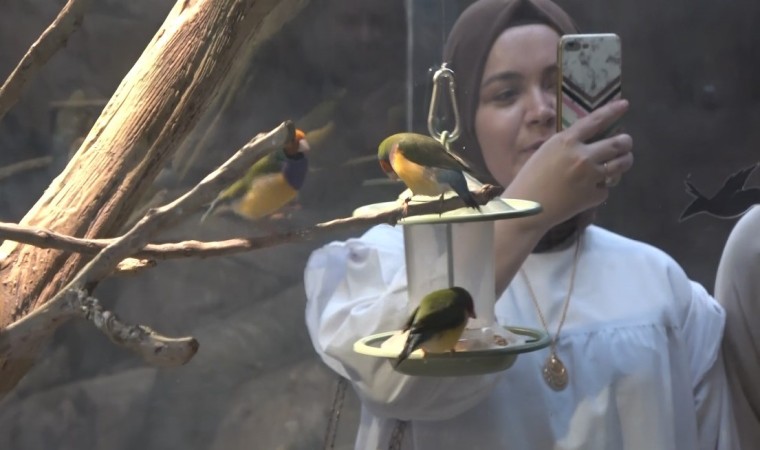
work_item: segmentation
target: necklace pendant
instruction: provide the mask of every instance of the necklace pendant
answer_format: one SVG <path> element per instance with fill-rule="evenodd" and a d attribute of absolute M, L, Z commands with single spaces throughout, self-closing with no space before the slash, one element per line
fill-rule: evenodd
<path fill-rule="evenodd" d="M 568 383 L 568 374 L 565 365 L 558 357 L 554 351 L 552 351 L 546 361 L 542 371 L 544 379 L 550 388 L 556 391 L 561 391 L 565 389 Z"/>

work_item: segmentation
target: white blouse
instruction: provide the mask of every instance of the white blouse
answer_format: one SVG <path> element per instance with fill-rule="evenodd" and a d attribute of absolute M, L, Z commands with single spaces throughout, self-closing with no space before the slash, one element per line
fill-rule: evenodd
<path fill-rule="evenodd" d="M 452 377 L 414 377 L 396 373 L 387 361 L 354 353 L 352 347 L 357 339 L 375 333 L 399 329 L 407 317 L 407 298 L 402 227 L 376 226 L 359 239 L 331 243 L 313 253 L 305 269 L 306 321 L 315 349 L 328 366 L 351 381 L 362 401 L 362 415 L 356 443 L 356 449 L 386 449 L 397 418 L 408 422 L 403 449 L 431 450 L 460 449 L 607 449 L 656 450 L 734 449 L 735 436 L 720 349 L 725 317 L 723 309 L 666 254 L 650 246 L 591 225 L 584 233 L 575 285 L 557 347 L 558 355 L 568 369 L 570 380 L 566 390 L 557 393 L 546 385 L 540 372 L 550 349 L 519 355 L 514 365 L 504 372 L 480 376 Z M 556 331 L 567 291 L 574 252 L 573 246 L 564 250 L 530 255 L 523 265 L 553 337 Z M 495 305 L 495 316 L 499 324 L 543 328 L 522 276 L 518 275 Z"/>

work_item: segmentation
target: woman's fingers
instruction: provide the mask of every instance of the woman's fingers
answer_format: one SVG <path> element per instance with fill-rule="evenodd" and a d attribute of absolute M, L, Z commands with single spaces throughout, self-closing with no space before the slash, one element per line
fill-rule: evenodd
<path fill-rule="evenodd" d="M 594 111 L 588 115 L 580 119 L 565 131 L 570 137 L 580 142 L 585 142 L 599 135 L 608 129 L 625 114 L 628 109 L 629 104 L 627 100 L 617 100 L 606 105 Z"/>
<path fill-rule="evenodd" d="M 633 155 L 632 151 L 633 143 L 631 137 L 626 134 L 621 134 L 589 145 L 588 148 L 591 154 L 589 159 L 595 162 L 601 174 L 600 181 L 597 182 L 597 187 L 604 188 L 612 187 L 618 184 L 623 174 L 632 167 L 633 161 Z"/>
<path fill-rule="evenodd" d="M 631 153 L 633 146 L 633 142 L 631 136 L 627 134 L 620 134 L 592 143 L 587 146 L 589 152 L 588 156 L 591 161 L 600 164 L 610 161 L 625 155 Z"/>

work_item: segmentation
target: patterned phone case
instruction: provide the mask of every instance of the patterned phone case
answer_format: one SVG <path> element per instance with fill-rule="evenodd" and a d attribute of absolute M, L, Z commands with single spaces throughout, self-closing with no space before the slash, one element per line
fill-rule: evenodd
<path fill-rule="evenodd" d="M 603 105 L 621 97 L 621 73 L 622 55 L 620 38 L 615 34 L 577 34 L 561 36 L 558 51 L 559 77 L 558 101 L 559 109 L 558 131 L 568 128 L 575 122 Z M 596 139 L 602 138 L 618 128 L 617 123 Z"/>

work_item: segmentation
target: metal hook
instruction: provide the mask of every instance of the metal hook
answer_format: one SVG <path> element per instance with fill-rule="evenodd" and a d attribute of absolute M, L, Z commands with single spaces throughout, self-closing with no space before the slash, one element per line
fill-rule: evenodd
<path fill-rule="evenodd" d="M 443 63 L 433 76 L 433 88 L 431 102 L 428 117 L 428 130 L 432 137 L 438 140 L 448 148 L 448 143 L 456 140 L 461 135 L 460 117 L 456 97 L 456 91 L 453 71 L 447 67 L 447 63 Z M 449 85 L 448 93 L 451 106 L 453 110 L 455 126 L 453 131 L 446 130 L 442 131 L 437 130 L 435 126 L 435 114 L 437 109 L 438 95 L 438 85 L 445 81 Z"/>

